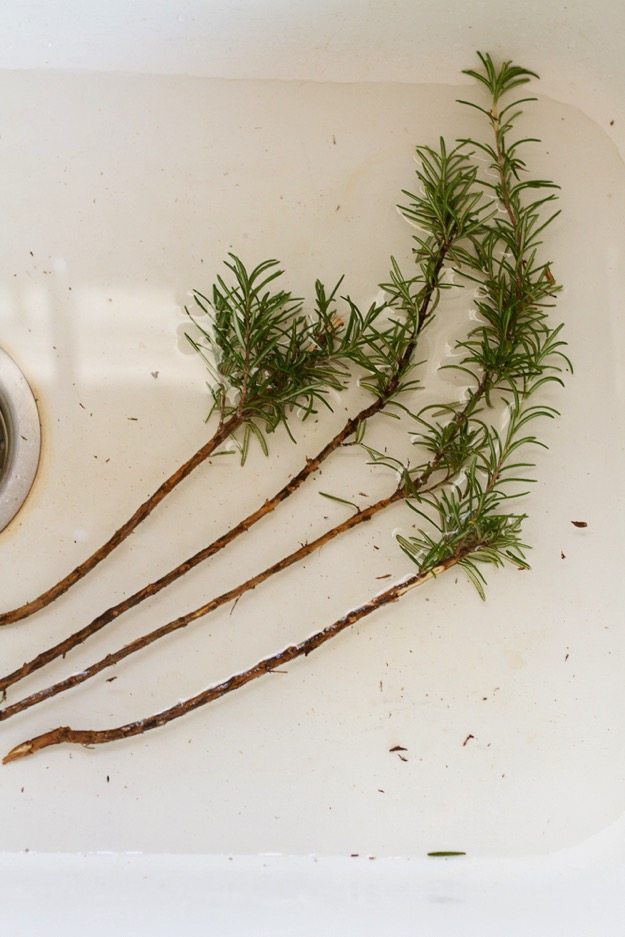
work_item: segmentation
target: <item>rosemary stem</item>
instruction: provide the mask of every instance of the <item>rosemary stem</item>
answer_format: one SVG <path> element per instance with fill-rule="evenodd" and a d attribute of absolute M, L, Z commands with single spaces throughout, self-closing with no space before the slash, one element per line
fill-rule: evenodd
<path fill-rule="evenodd" d="M 202 692 L 167 709 L 138 721 L 111 729 L 101 730 L 75 730 L 69 727 L 59 727 L 16 746 L 3 758 L 3 765 L 27 756 L 43 748 L 62 743 L 93 745 L 116 741 L 158 728 L 238 689 L 250 682 L 301 656 L 306 656 L 314 650 L 380 608 L 399 599 L 407 592 L 463 561 L 469 554 L 474 555 L 485 545 L 478 540 L 468 539 L 459 541 L 452 555 L 433 566 L 423 569 L 370 599 L 303 641 L 261 660 L 251 667 Z M 148 638 L 155 640 L 178 627 L 183 627 L 191 620 L 189 616 L 184 616 L 129 645 L 116 655 L 109 655 L 91 668 L 70 678 L 62 684 L 57 684 L 57 693 L 79 683 L 110 665 L 114 657 L 125 656 L 144 646 Z M 486 488 L 487 492 L 496 486 L 501 467 L 509 456 L 509 450 L 504 448 L 492 469 Z M 55 694 L 55 687 L 32 696 L 30 706 Z M 25 708 L 29 701 L 23 700 L 12 708 L 12 715 L 21 708 Z M 224 602 L 235 598 L 236 588 L 224 596 Z M 354 526 L 365 511 L 346 521 Z"/>
<path fill-rule="evenodd" d="M 497 105 L 493 102 L 489 115 L 491 126 L 493 130 L 495 141 L 495 148 L 497 160 L 497 165 L 500 178 L 501 192 L 501 201 L 505 209 L 512 227 L 516 232 L 518 228 L 518 221 L 510 198 L 509 181 L 505 160 L 505 150 L 502 138 L 501 127 Z"/>
<path fill-rule="evenodd" d="M 184 628 L 230 602 L 235 601 L 274 575 L 294 565 L 340 535 L 370 520 L 373 516 L 403 497 L 403 492 L 398 488 L 392 495 L 377 502 L 347 519 L 339 525 L 318 537 L 239 585 L 214 598 L 195 609 L 139 637 L 80 671 L 5 708 L 0 711 L 0 722 L 84 682 L 166 636 Z"/>

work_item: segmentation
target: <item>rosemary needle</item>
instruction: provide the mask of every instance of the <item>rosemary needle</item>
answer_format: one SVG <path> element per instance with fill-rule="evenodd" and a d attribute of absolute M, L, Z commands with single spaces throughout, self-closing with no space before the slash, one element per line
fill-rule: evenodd
<path fill-rule="evenodd" d="M 301 656 L 306 656 L 353 624 L 385 605 L 398 599 L 402 594 L 426 581 L 443 570 L 442 568 L 424 575 L 416 574 L 400 585 L 395 585 L 364 605 L 353 610 L 329 626 L 296 645 L 292 645 L 277 653 L 260 661 L 252 667 L 172 707 L 150 717 L 112 729 L 102 730 L 75 730 L 68 727 L 59 727 L 15 746 L 3 759 L 3 765 L 32 754 L 46 747 L 63 743 L 70 743 L 86 745 L 100 744 L 130 737 L 158 728 L 238 689 L 250 682 Z"/>
<path fill-rule="evenodd" d="M 431 851 L 427 853 L 427 857 L 440 858 L 446 858 L 461 857 L 466 856 L 466 852 L 462 851 L 448 850 L 443 850 L 441 851 Z"/>

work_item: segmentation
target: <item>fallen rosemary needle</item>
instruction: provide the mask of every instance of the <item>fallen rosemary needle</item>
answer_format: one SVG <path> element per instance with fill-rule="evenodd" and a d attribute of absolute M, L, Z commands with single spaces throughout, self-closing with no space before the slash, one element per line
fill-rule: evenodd
<path fill-rule="evenodd" d="M 61 726 L 13 747 L 4 760 L 5 764 L 57 743 L 99 744 L 141 734 L 178 718 L 323 645 L 345 629 L 455 565 L 462 567 L 483 597 L 484 588 L 483 564 L 527 566 L 521 532 L 524 515 L 504 510 L 508 503 L 526 492 L 517 489 L 531 480 L 525 477 L 529 463 L 517 461 L 519 448 L 541 442 L 527 432 L 527 425 L 537 419 L 556 415 L 552 407 L 531 404 L 531 397 L 549 381 L 560 381 L 561 362 L 569 363 L 561 351 L 560 328 L 549 326 L 545 309 L 558 289 L 548 263 L 536 261 L 541 234 L 554 216 L 541 221 L 541 208 L 555 196 L 548 194 L 526 204 L 527 191 L 555 188 L 551 182 L 519 179 L 525 167 L 515 152 L 523 141 L 507 142 L 520 100 L 499 109 L 501 95 L 535 77 L 533 73 L 505 62 L 497 69 L 488 55 L 480 55 L 483 71 L 468 72 L 487 87 L 491 96 L 490 109 L 478 107 L 488 118 L 494 134 L 494 144 L 476 143 L 488 156 L 496 181 L 481 180 L 492 189 L 504 211 L 471 238 L 471 248 L 461 251 L 463 266 L 481 287 L 476 302 L 480 319 L 467 338 L 458 343 L 465 356 L 455 367 L 470 375 L 474 389 L 494 408 L 496 402 L 504 404 L 507 423 L 503 431 L 472 411 L 465 419 L 457 420 L 463 406 L 446 404 L 439 409 L 448 420 L 438 422 L 431 407 L 416 416 L 422 428 L 419 441 L 432 453 L 442 453 L 435 466 L 447 473 L 447 486 L 434 486 L 431 492 L 410 491 L 409 503 L 426 525 L 414 538 L 397 537 L 401 547 L 417 566 L 417 572 L 356 608 L 298 644 L 291 645 L 222 682 L 166 710 L 127 725 L 105 730 L 79 730 Z M 387 461 L 385 456 L 370 452 L 379 463 Z"/>
<path fill-rule="evenodd" d="M 35 671 L 62 656 L 148 597 L 152 597 L 202 562 L 218 553 L 288 498 L 335 452 L 352 437 L 362 441 L 367 421 L 377 414 L 395 408 L 403 411 L 402 398 L 416 387 L 416 380 L 409 378 L 419 337 L 431 320 L 437 305 L 446 263 L 460 263 L 459 247 L 480 230 L 486 205 L 480 191 L 475 191 L 476 172 L 462 146 L 448 152 L 442 139 L 438 152 L 425 146 L 417 149 L 421 164 L 416 174 L 423 191 L 422 195 L 412 195 L 403 213 L 427 229 L 428 238 L 416 237 L 415 260 L 419 273 L 407 281 L 394 261 L 388 283 L 383 284 L 386 299 L 383 305 L 373 305 L 364 317 L 348 298 L 350 317 L 342 337 L 342 353 L 358 366 L 361 384 L 373 395 L 373 401 L 347 420 L 343 426 L 315 456 L 308 458 L 300 471 L 272 497 L 224 534 L 159 578 L 105 611 L 85 626 L 36 656 L 0 679 L 0 693 Z M 413 481 L 406 477 L 392 495 L 351 521 L 335 528 L 305 551 L 292 555 L 278 568 L 272 568 L 241 587 L 235 598 L 281 568 L 285 568 L 339 534 L 405 496 Z M 391 309 L 394 317 L 385 325 L 378 322 L 380 312 Z M 203 611 L 202 615 L 231 599 L 229 592 Z M 435 462 L 419 481 L 421 487 L 436 468 Z"/>
<path fill-rule="evenodd" d="M 448 858 L 461 857 L 466 856 L 466 852 L 462 851 L 450 850 L 440 850 L 438 851 L 431 851 L 427 853 L 427 857 L 438 858 Z"/>

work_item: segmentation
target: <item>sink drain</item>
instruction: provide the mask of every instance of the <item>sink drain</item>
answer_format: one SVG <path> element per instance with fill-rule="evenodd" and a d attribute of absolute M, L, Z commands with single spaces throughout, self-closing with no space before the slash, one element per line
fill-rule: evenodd
<path fill-rule="evenodd" d="M 31 488 L 38 468 L 41 440 L 39 418 L 35 399 L 25 378 L 17 366 L 7 354 L 0 349 L 0 530 L 4 529 L 15 515 L 25 500 Z"/>
<path fill-rule="evenodd" d="M 3 415 L 2 410 L 0 410 L 0 478 L 2 477 L 7 459 L 8 449 L 8 432 Z"/>

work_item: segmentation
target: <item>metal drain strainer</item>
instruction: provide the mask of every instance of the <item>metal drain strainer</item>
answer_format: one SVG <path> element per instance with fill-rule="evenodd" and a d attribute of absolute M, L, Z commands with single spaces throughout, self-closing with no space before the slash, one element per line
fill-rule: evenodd
<path fill-rule="evenodd" d="M 8 432 L 1 409 L 0 409 L 0 477 L 2 477 L 8 452 Z"/>
<path fill-rule="evenodd" d="M 37 406 L 31 390 L 25 378 L 17 366 L 7 354 L 0 349 L 0 530 L 4 529 L 15 515 L 25 500 L 31 488 L 38 468 L 41 442 L 41 433 Z"/>

